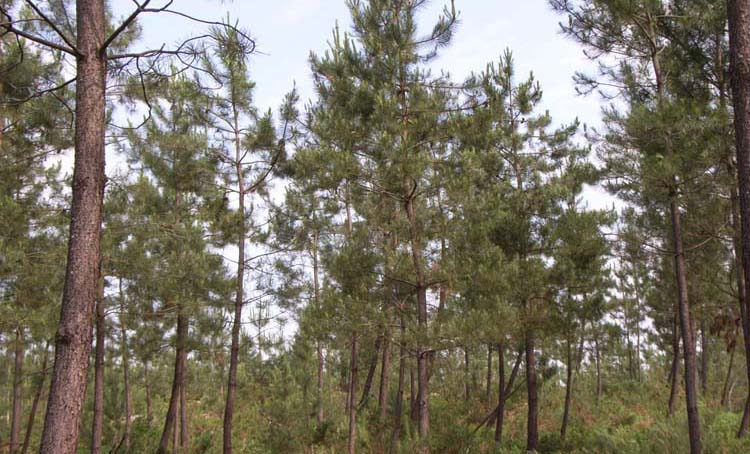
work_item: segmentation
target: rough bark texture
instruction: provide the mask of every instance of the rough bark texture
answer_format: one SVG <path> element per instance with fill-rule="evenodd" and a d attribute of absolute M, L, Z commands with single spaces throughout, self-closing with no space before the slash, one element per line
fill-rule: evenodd
<path fill-rule="evenodd" d="M 494 439 L 499 446 L 502 442 L 502 437 L 504 417 L 505 397 L 506 392 L 505 383 L 505 373 L 504 369 L 505 365 L 504 354 L 504 348 L 502 344 L 498 344 L 498 404 L 496 412 L 496 419 Z"/>
<path fill-rule="evenodd" d="M 733 96 L 735 137 L 736 143 L 738 187 L 740 222 L 741 261 L 744 272 L 745 289 L 750 289 L 750 211 L 749 204 L 748 161 L 750 157 L 750 102 L 750 46 L 750 6 L 746 0 L 728 0 L 728 10 L 731 84 Z M 747 299 L 741 306 L 741 315 L 743 328 L 747 344 L 750 331 L 750 312 Z M 748 404 L 738 435 L 743 436 L 747 431 Z M 747 371 L 750 380 L 750 362 Z M 750 390 L 747 397 L 750 405 Z"/>
<path fill-rule="evenodd" d="M 569 420 L 570 406 L 572 398 L 573 360 L 571 341 L 569 338 L 567 344 L 567 353 L 566 376 L 564 409 L 560 433 L 561 439 L 565 440 Z"/>
<path fill-rule="evenodd" d="M 677 312 L 676 309 L 673 318 L 672 354 L 671 366 L 669 375 L 670 391 L 667 413 L 668 418 L 672 418 L 674 414 L 678 388 L 679 358 L 680 349 L 679 346 L 679 329 Z"/>
<path fill-rule="evenodd" d="M 96 278 L 101 254 L 100 236 L 105 178 L 104 164 L 106 52 L 100 48 L 104 42 L 105 22 L 105 0 L 78 0 L 76 4 L 77 28 L 77 48 L 80 53 L 77 60 L 75 135 L 75 159 L 72 190 L 72 206 L 66 271 L 60 318 L 57 329 L 54 367 L 40 450 L 43 454 L 73 454 L 77 447 L 82 407 L 85 399 L 92 335 L 92 321 L 98 285 Z"/>

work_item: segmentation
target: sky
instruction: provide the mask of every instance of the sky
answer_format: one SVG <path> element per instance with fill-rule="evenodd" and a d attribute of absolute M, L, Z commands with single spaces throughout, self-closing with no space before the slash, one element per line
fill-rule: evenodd
<path fill-rule="evenodd" d="M 568 123 L 578 119 L 589 127 L 597 127 L 600 123 L 601 101 L 596 94 L 581 96 L 576 93 L 572 77 L 577 72 L 594 73 L 595 65 L 586 59 L 580 46 L 560 34 L 559 22 L 566 20 L 552 11 L 545 0 L 454 0 L 459 16 L 459 24 L 451 46 L 446 49 L 430 64 L 435 72 L 446 71 L 458 82 L 471 73 L 483 70 L 488 62 L 497 61 L 507 48 L 513 52 L 518 79 L 525 79 L 531 71 L 540 83 L 544 94 L 541 108 L 549 110 L 556 124 Z M 258 52 L 251 58 L 250 72 L 256 83 L 255 103 L 262 110 L 277 110 L 284 95 L 296 85 L 303 104 L 314 98 L 309 61 L 310 52 L 323 53 L 337 24 L 343 32 L 351 27 L 345 0 L 175 0 L 171 8 L 207 20 L 236 22 L 256 40 Z M 174 15 L 162 14 L 142 15 L 143 39 L 139 48 L 169 46 L 187 37 L 204 33 L 207 27 Z M 591 208 L 611 208 L 614 200 L 598 188 L 586 188 L 583 201 Z M 419 24 L 428 30 L 449 0 L 432 0 L 419 16 Z M 133 6 L 132 0 L 112 0 L 115 14 L 122 16 L 129 14 Z M 159 5 L 167 0 L 155 0 L 153 6 Z"/>

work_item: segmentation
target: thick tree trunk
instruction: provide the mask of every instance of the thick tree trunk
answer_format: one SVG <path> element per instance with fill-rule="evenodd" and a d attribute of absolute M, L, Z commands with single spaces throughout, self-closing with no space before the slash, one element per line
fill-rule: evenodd
<path fill-rule="evenodd" d="M 400 334 L 399 357 L 399 363 L 398 380 L 395 403 L 393 413 L 394 424 L 393 431 L 393 435 L 392 439 L 394 446 L 398 443 L 402 426 L 402 414 L 406 372 L 406 354 L 407 356 L 405 337 L 405 325 L 403 315 L 400 315 Z"/>
<path fill-rule="evenodd" d="M 738 191 L 740 219 L 740 225 L 741 259 L 744 276 L 745 290 L 750 289 L 750 219 L 748 171 L 748 162 L 750 158 L 750 104 L 750 4 L 743 0 L 728 0 L 728 10 L 731 83 L 734 107 L 734 121 L 737 159 Z M 745 302 L 741 306 L 742 323 L 747 345 L 750 335 L 750 311 L 748 307 L 749 302 L 747 297 Z M 750 391 L 749 389 L 745 414 L 737 436 L 742 436 L 747 432 L 748 420 L 748 409 L 750 409 Z M 750 381 L 750 359 L 748 359 L 747 375 Z"/>
<path fill-rule="evenodd" d="M 525 335 L 525 344 L 526 370 L 527 392 L 528 411 L 527 416 L 527 441 L 526 450 L 533 452 L 537 450 L 538 446 L 538 401 L 537 378 L 535 356 L 535 334 L 532 328 L 527 328 Z"/>
<path fill-rule="evenodd" d="M 14 346 L 14 363 L 12 409 L 11 419 L 10 442 L 10 453 L 16 453 L 21 449 L 20 436 L 22 412 L 23 370 L 23 366 L 25 353 L 23 328 L 17 327 L 15 331 L 16 336 Z"/>
<path fill-rule="evenodd" d="M 105 328 L 104 286 L 103 277 L 100 269 L 99 286 L 99 292 L 96 304 L 96 338 L 94 384 L 94 401 L 92 430 L 91 451 L 92 454 L 100 454 L 102 450 L 103 424 L 104 410 L 104 368 L 105 340 Z"/>
<path fill-rule="evenodd" d="M 75 159 L 72 190 L 72 204 L 66 272 L 60 316 L 56 337 L 55 358 L 40 450 L 42 454 L 74 454 L 77 448 L 82 407 L 85 400 L 92 335 L 92 322 L 98 284 L 96 279 L 101 256 L 100 239 L 105 178 L 104 165 L 106 50 L 100 49 L 105 39 L 105 2 L 101 0 L 78 0 L 76 4 L 77 30 L 77 49 L 80 54 L 77 59 L 75 134 Z"/>
<path fill-rule="evenodd" d="M 750 323 L 748 323 L 748 303 L 745 282 L 745 275 L 744 266 L 742 258 L 742 243 L 741 222 L 738 191 L 734 190 L 731 197 L 732 207 L 733 244 L 735 252 L 735 278 L 737 283 L 738 299 L 740 318 L 743 336 L 746 365 L 746 370 L 748 383 L 750 383 Z M 738 432 L 738 436 L 742 437 L 747 431 L 750 414 L 750 405 L 745 405 L 745 409 Z M 750 403 L 750 389 L 749 387 L 747 403 Z"/>
<path fill-rule="evenodd" d="M 174 431 L 174 439 L 177 440 L 177 420 L 178 416 L 177 412 L 179 403 L 181 399 L 180 389 L 184 381 L 185 366 L 184 362 L 186 358 L 185 352 L 186 348 L 185 343 L 188 331 L 188 326 L 186 318 L 182 312 L 182 308 L 178 306 L 176 337 L 175 359 L 174 372 L 170 400 L 158 449 L 156 454 L 166 454 Z"/>
<path fill-rule="evenodd" d="M 184 349 L 182 363 L 183 365 L 182 382 L 180 386 L 180 407 L 179 405 L 180 413 L 180 452 L 184 454 L 188 453 L 189 442 L 188 421 L 188 411 L 186 395 L 186 373 L 185 369 L 186 363 L 186 351 Z"/>
<path fill-rule="evenodd" d="M 566 377 L 565 394 L 564 409 L 560 433 L 561 439 L 565 440 L 569 420 L 570 406 L 572 398 L 573 360 L 571 341 L 569 338 L 567 341 L 567 352 Z"/>
<path fill-rule="evenodd" d="M 348 395 L 348 410 L 349 422 L 348 445 L 348 454 L 354 454 L 356 450 L 356 427 L 357 411 L 355 398 L 358 384 L 357 382 L 358 376 L 358 340 L 356 332 L 353 332 L 351 338 L 351 346 L 350 371 Z"/>
<path fill-rule="evenodd" d="M 700 454 L 701 448 L 700 422 L 698 409 L 696 383 L 697 379 L 697 366 L 695 345 L 689 307 L 687 281 L 685 271 L 685 263 L 681 225 L 681 217 L 677 203 L 677 197 L 674 192 L 671 197 L 670 210 L 672 218 L 672 229 L 675 252 L 674 256 L 678 290 L 678 298 L 680 325 L 682 335 L 685 372 L 685 381 L 686 401 L 691 454 Z"/>
<path fill-rule="evenodd" d="M 28 417 L 23 446 L 21 450 L 21 454 L 26 454 L 29 448 L 31 435 L 33 432 L 34 423 L 39 403 L 44 389 L 44 385 L 47 374 L 47 367 L 49 352 L 49 344 L 46 344 L 39 375 L 38 382 L 33 399 L 31 408 Z"/>

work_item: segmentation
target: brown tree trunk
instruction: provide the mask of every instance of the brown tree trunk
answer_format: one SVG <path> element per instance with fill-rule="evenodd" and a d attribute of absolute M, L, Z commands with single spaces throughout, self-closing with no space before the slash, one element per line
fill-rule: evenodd
<path fill-rule="evenodd" d="M 727 372 L 722 391 L 720 405 L 724 408 L 727 404 L 729 392 L 729 387 L 732 374 L 733 370 L 734 359 L 736 348 L 736 344 L 733 344 L 730 348 L 730 355 L 728 367 Z"/>
<path fill-rule="evenodd" d="M 398 382 L 395 402 L 393 413 L 394 424 L 393 433 L 393 439 L 392 439 L 394 446 L 398 443 L 402 426 L 402 414 L 404 390 L 405 386 L 406 368 L 406 358 L 405 325 L 403 315 L 400 315 L 400 335 L 399 358 Z"/>
<path fill-rule="evenodd" d="M 677 319 L 677 313 L 676 309 L 673 318 L 672 356 L 672 360 L 669 377 L 670 387 L 667 416 L 671 419 L 674 415 L 679 383 L 678 377 L 679 371 L 679 356 L 680 352 L 679 343 L 679 331 Z"/>
<path fill-rule="evenodd" d="M 567 354 L 566 377 L 564 409 L 560 433 L 561 439 L 564 441 L 566 437 L 567 428 L 569 419 L 570 407 L 572 397 L 573 361 L 572 352 L 571 339 L 567 339 Z"/>
<path fill-rule="evenodd" d="M 485 403 L 490 406 L 491 400 L 491 396 L 492 374 L 492 346 L 488 344 L 487 349 L 487 369 L 486 382 Z"/>
<path fill-rule="evenodd" d="M 701 450 L 700 421 L 698 411 L 696 386 L 697 376 L 697 362 L 689 309 L 687 281 L 685 271 L 685 261 L 683 247 L 681 224 L 681 217 L 677 203 L 676 193 L 672 192 L 670 199 L 670 210 L 672 218 L 672 229 L 675 252 L 674 256 L 678 290 L 678 297 L 680 328 L 682 334 L 685 376 L 686 401 L 691 454 L 700 454 Z"/>
<path fill-rule="evenodd" d="M 39 402 L 43 393 L 45 380 L 47 375 L 47 365 L 49 353 L 49 343 L 46 343 L 45 349 L 39 374 L 40 374 L 38 382 L 27 421 L 27 425 L 22 449 L 21 450 L 21 454 L 26 454 L 30 445 L 30 441 Z"/>
<path fill-rule="evenodd" d="M 464 347 L 464 392 L 465 390 L 464 397 L 465 401 L 469 401 L 471 397 L 471 381 L 470 360 L 470 356 L 469 352 L 468 347 Z"/>
<path fill-rule="evenodd" d="M 189 445 L 188 418 L 188 412 L 186 394 L 186 371 L 183 369 L 182 382 L 180 388 L 180 453 L 187 454 Z M 184 358 L 182 362 L 184 368 L 186 364 L 186 351 L 183 351 Z"/>
<path fill-rule="evenodd" d="M 504 354 L 504 346 L 499 343 L 497 347 L 498 351 L 498 404 L 496 412 L 496 419 L 494 439 L 498 447 L 502 442 L 502 437 L 504 417 L 505 397 L 506 393 L 505 382 L 505 374 L 504 369 L 505 365 Z"/>
<path fill-rule="evenodd" d="M 533 452 L 538 449 L 538 401 L 537 378 L 535 356 L 535 334 L 532 328 L 527 328 L 525 335 L 526 373 L 528 410 L 527 417 L 527 441 L 526 450 Z"/>
<path fill-rule="evenodd" d="M 701 318 L 700 323 L 701 360 L 700 377 L 700 384 L 701 392 L 705 397 L 709 389 L 708 388 L 709 360 L 708 343 L 706 337 L 705 326 L 705 322 L 704 318 Z"/>
<path fill-rule="evenodd" d="M 378 397 L 378 410 L 380 421 L 384 421 L 387 416 L 387 404 L 390 375 L 390 336 L 389 331 L 387 329 L 383 344 L 383 351 L 381 364 L 379 390 Z"/>
<path fill-rule="evenodd" d="M 16 453 L 21 449 L 20 434 L 22 411 L 23 372 L 23 367 L 25 352 L 23 336 L 24 336 L 22 327 L 16 327 L 16 337 L 14 345 L 14 363 L 12 408 L 10 438 L 10 453 Z"/>
<path fill-rule="evenodd" d="M 96 279 L 101 256 L 100 239 L 105 178 L 104 168 L 106 49 L 100 49 L 105 40 L 105 2 L 101 0 L 77 0 L 76 5 L 77 41 L 76 45 L 78 52 L 76 74 L 75 157 L 72 190 L 72 204 L 65 283 L 56 337 L 55 358 L 40 450 L 42 454 L 74 454 L 77 448 L 82 407 L 85 400 L 92 335 L 92 322 L 98 284 Z"/>
<path fill-rule="evenodd" d="M 100 268 L 99 285 L 99 292 L 96 304 L 96 338 L 94 384 L 94 401 L 92 430 L 91 451 L 92 454 L 100 454 L 102 450 L 103 424 L 104 408 L 104 368 L 105 340 L 105 318 L 104 295 L 104 278 Z"/>
<path fill-rule="evenodd" d="M 119 279 L 120 312 L 119 318 L 120 326 L 120 335 L 122 354 L 122 369 L 123 377 L 124 399 L 125 421 L 124 433 L 122 442 L 125 448 L 125 453 L 130 453 L 131 449 L 132 421 L 132 401 L 130 389 L 129 364 L 129 350 L 127 334 L 127 325 L 125 319 L 125 308 L 122 287 L 122 279 Z"/>
<path fill-rule="evenodd" d="M 357 410 L 355 400 L 358 383 L 357 384 L 358 374 L 358 341 L 356 332 L 353 332 L 351 338 L 351 347 L 350 370 L 348 397 L 349 432 L 348 437 L 348 454 L 354 454 L 356 450 L 356 426 Z"/>
<path fill-rule="evenodd" d="M 376 339 L 374 348 L 375 350 L 371 359 L 362 393 L 361 399 L 358 404 L 358 410 L 365 407 L 369 399 L 371 389 L 377 367 L 380 351 L 384 336 L 380 335 Z"/>
<path fill-rule="evenodd" d="M 239 202 L 237 215 L 240 220 L 237 245 L 238 249 L 235 288 L 234 315 L 231 338 L 229 373 L 223 424 L 223 454 L 232 454 L 232 436 L 234 405 L 237 383 L 237 373 L 239 358 L 240 335 L 244 302 L 245 244 L 247 234 L 245 219 L 245 189 L 242 161 L 241 133 L 239 126 L 239 113 L 236 108 L 236 103 L 232 102 L 233 114 L 235 156 L 234 164 L 237 181 Z"/>
<path fill-rule="evenodd" d="M 182 312 L 182 308 L 178 304 L 176 338 L 175 361 L 171 395 L 159 446 L 157 450 L 157 454 L 167 454 L 170 441 L 174 429 L 174 439 L 176 439 L 178 429 L 177 424 L 177 408 L 181 398 L 180 388 L 184 382 L 185 363 L 186 355 L 184 355 L 186 348 L 185 343 L 188 331 L 188 326 L 186 318 Z"/>
<path fill-rule="evenodd" d="M 750 383 L 750 323 L 747 322 L 748 312 L 748 303 L 745 282 L 745 274 L 742 256 L 742 244 L 741 221 L 739 210 L 739 200 L 738 191 L 734 190 L 731 197 L 732 207 L 733 244 L 735 252 L 735 276 L 737 284 L 738 296 L 738 301 L 740 312 L 740 317 L 743 336 L 746 365 L 746 370 L 748 383 Z M 746 404 L 738 433 L 738 437 L 742 437 L 747 432 L 748 424 L 748 419 L 750 415 L 750 405 Z M 750 402 L 750 387 L 749 389 L 747 402 Z"/>
<path fill-rule="evenodd" d="M 740 218 L 741 263 L 744 274 L 745 290 L 750 289 L 750 218 L 748 172 L 748 162 L 750 155 L 750 91 L 750 6 L 746 0 L 728 0 L 728 11 L 731 83 L 734 107 L 734 121 L 737 159 L 738 191 Z M 741 306 L 742 323 L 747 345 L 750 332 L 750 312 L 747 299 Z M 743 436 L 747 431 L 748 421 L 748 410 L 750 406 L 750 390 L 748 396 L 745 414 L 737 436 Z M 750 361 L 746 370 L 750 381 Z"/>

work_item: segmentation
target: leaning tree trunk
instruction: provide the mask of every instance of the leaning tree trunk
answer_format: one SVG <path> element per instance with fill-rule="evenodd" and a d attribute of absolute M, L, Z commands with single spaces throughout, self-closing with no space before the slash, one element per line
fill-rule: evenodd
<path fill-rule="evenodd" d="M 105 176 L 104 165 L 106 50 L 101 48 L 105 38 L 105 0 L 76 0 L 77 46 L 78 53 L 76 73 L 75 158 L 72 189 L 72 203 L 66 272 L 60 316 L 57 329 L 54 366 L 40 450 L 44 454 L 74 454 L 77 448 L 82 408 L 85 400 L 92 335 L 92 322 L 98 284 L 96 279 L 101 255 L 100 242 Z"/>
<path fill-rule="evenodd" d="M 728 11 L 730 54 L 730 69 L 734 108 L 734 120 L 736 147 L 740 222 L 741 259 L 744 272 L 745 289 L 750 289 L 750 214 L 749 201 L 748 162 L 750 154 L 750 99 L 750 6 L 746 0 L 728 0 Z M 745 333 L 750 332 L 750 312 L 747 297 L 742 312 L 742 325 Z M 748 393 L 745 414 L 737 436 L 743 436 L 747 431 L 750 402 L 750 390 Z M 750 363 L 747 372 L 750 381 Z"/>
<path fill-rule="evenodd" d="M 11 427 L 10 436 L 10 453 L 16 453 L 20 448 L 20 434 L 22 407 L 23 367 L 25 353 L 23 337 L 23 329 L 20 327 L 16 327 L 16 336 L 14 348 L 14 366 L 12 400 Z"/>
<path fill-rule="evenodd" d="M 186 348 L 185 343 L 187 336 L 188 327 L 186 318 L 182 312 L 182 308 L 178 304 L 176 338 L 175 359 L 174 372 L 170 400 L 161 437 L 159 446 L 157 450 L 157 454 L 167 454 L 171 437 L 174 429 L 175 439 L 178 430 L 177 425 L 177 407 L 180 400 L 180 388 L 184 382 L 185 363 L 186 355 L 183 355 Z"/>

